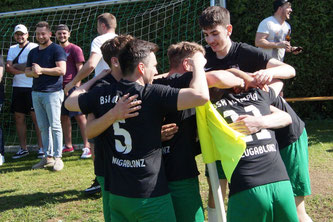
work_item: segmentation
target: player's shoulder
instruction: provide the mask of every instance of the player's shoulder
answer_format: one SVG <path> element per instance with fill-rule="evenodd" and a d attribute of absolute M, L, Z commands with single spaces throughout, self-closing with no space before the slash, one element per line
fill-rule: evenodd
<path fill-rule="evenodd" d="M 241 42 L 233 42 L 232 46 L 235 50 L 236 52 L 237 50 L 244 51 L 261 51 L 256 47 L 247 43 Z"/>

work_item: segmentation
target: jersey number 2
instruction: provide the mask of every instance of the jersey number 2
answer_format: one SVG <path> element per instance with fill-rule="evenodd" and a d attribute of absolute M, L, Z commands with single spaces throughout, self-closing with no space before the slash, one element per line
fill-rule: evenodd
<path fill-rule="evenodd" d="M 253 135 L 255 135 L 256 136 L 258 140 L 267 139 L 271 138 L 271 135 L 269 131 L 265 129 L 263 129 L 258 132 L 254 134 L 246 136 L 245 138 L 245 142 L 249 142 L 253 141 Z M 261 111 L 253 105 L 249 105 L 249 106 L 244 107 L 245 112 L 254 114 L 252 116 L 259 117 L 263 115 L 259 112 Z M 223 112 L 224 119 L 225 118 L 229 116 L 234 123 L 239 117 L 239 113 L 238 115 L 234 110 L 227 110 Z"/>

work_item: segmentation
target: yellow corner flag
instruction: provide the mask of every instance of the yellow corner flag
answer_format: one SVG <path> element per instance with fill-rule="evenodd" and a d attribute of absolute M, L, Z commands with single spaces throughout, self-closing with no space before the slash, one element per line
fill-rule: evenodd
<path fill-rule="evenodd" d="M 223 118 L 213 106 L 209 100 L 204 106 L 196 107 L 196 115 L 197 125 L 199 137 L 203 158 L 205 163 L 211 163 L 217 160 L 221 161 L 224 172 L 228 181 L 230 182 L 232 174 L 245 150 L 246 146 L 244 139 L 244 135 L 230 128 L 227 123 Z"/>

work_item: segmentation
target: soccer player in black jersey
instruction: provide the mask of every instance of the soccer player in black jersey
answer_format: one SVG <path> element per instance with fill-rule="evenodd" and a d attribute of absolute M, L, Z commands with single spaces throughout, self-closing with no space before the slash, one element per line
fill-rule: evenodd
<path fill-rule="evenodd" d="M 251 73 L 255 77 L 257 85 L 261 87 L 265 84 L 270 83 L 273 78 L 285 79 L 295 76 L 295 69 L 291 66 L 270 57 L 255 47 L 242 43 L 233 42 L 230 38 L 232 31 L 232 26 L 230 23 L 230 15 L 228 10 L 219 6 L 212 6 L 203 11 L 199 19 L 199 24 L 201 27 L 205 37 L 205 39 L 208 44 L 206 47 L 206 55 L 207 63 L 205 67 L 208 70 L 218 70 L 223 69 L 236 68 L 248 73 Z M 216 216 L 213 209 L 214 207 L 214 203 L 211 195 L 209 195 L 208 212 L 209 218 L 211 214 L 215 218 Z M 220 180 L 222 190 L 226 190 L 226 180 Z M 214 89 L 210 90 L 211 95 L 214 95 L 215 91 Z"/>
<path fill-rule="evenodd" d="M 273 129 L 283 127 L 291 123 L 291 117 L 286 113 L 270 105 L 272 104 L 282 87 L 281 82 L 272 84 L 268 92 L 255 88 L 240 93 L 236 93 L 232 90 L 220 90 L 211 98 L 216 108 L 220 113 L 233 128 L 248 135 L 245 138 L 247 147 L 233 174 L 229 185 L 230 189 L 227 216 L 227 220 L 231 222 L 236 221 L 256 221 L 260 222 L 273 221 L 298 221 L 291 185 L 284 165 L 279 152 Z"/>
<path fill-rule="evenodd" d="M 200 152 L 200 146 L 197 140 L 195 109 L 186 110 L 168 113 L 165 118 L 164 124 L 171 126 L 162 130 L 162 138 L 172 137 L 163 141 L 163 159 L 165 163 L 167 179 L 175 211 L 177 221 L 204 221 L 202 203 L 200 195 L 198 178 L 197 177 L 199 173 L 196 166 L 195 155 Z M 183 41 L 169 46 L 168 51 L 170 70 L 166 78 L 155 79 L 153 83 L 168 85 L 178 88 L 185 88 L 189 86 L 191 75 L 191 67 L 188 63 L 188 59 L 197 51 L 204 51 L 203 47 L 196 43 Z M 223 88 L 228 88 L 241 85 L 245 82 L 226 71 L 214 71 L 206 74 L 207 81 L 209 88 L 213 86 Z M 171 132 L 174 126 L 176 132 Z"/>
<path fill-rule="evenodd" d="M 137 110 L 140 109 L 140 100 L 136 100 L 137 95 L 129 97 L 129 95 L 124 95 L 117 103 L 114 107 L 107 112 L 101 117 L 96 120 L 94 113 L 90 110 L 84 110 L 86 115 L 88 113 L 86 133 L 89 139 L 94 139 L 95 149 L 94 167 L 97 180 L 101 187 L 103 202 L 103 212 L 105 221 L 111 221 L 111 214 L 109 204 L 109 192 L 104 190 L 104 161 L 103 142 L 97 137 L 102 131 L 98 130 L 103 130 L 99 126 L 105 127 L 109 126 L 114 122 L 118 120 L 125 119 L 137 116 L 138 114 Z M 133 37 L 128 35 L 118 36 L 113 39 L 107 40 L 101 47 L 102 52 L 106 50 L 113 53 L 108 53 L 109 57 L 103 58 L 113 70 L 104 70 L 100 75 L 96 76 L 87 82 L 74 92 L 74 95 L 79 95 L 94 87 L 99 87 L 106 84 L 107 85 L 115 83 L 121 79 L 121 72 L 117 58 L 119 52 L 127 42 L 133 39 Z M 103 124 L 99 124 L 100 120 Z"/>
<path fill-rule="evenodd" d="M 111 192 L 110 198 L 112 221 L 128 220 L 133 221 L 175 221 L 171 200 L 168 190 L 163 165 L 161 161 L 161 137 L 160 133 L 163 115 L 168 111 L 187 109 L 198 105 L 202 105 L 209 99 L 208 90 L 203 68 L 205 61 L 202 53 L 196 53 L 190 62 L 193 67 L 194 74 L 189 88 L 179 90 L 159 85 L 150 85 L 154 76 L 157 72 L 156 67 L 157 63 L 154 53 L 157 45 L 141 40 L 133 40 L 120 55 L 119 59 L 124 78 L 113 87 L 104 87 L 96 92 L 92 91 L 80 96 L 79 101 L 89 100 L 89 104 L 97 109 L 96 113 L 103 113 L 110 104 L 114 105 L 118 96 L 128 93 L 137 94 L 142 101 L 142 107 L 137 117 L 115 123 L 102 134 L 106 145 L 105 154 L 105 189 Z"/>

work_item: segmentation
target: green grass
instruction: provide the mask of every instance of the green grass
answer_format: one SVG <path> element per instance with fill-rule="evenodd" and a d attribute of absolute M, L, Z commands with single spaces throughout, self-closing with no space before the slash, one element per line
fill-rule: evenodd
<path fill-rule="evenodd" d="M 65 155 L 63 159 L 65 164 L 65 169 L 57 173 L 47 169 L 37 170 L 31 170 L 31 166 L 40 161 L 35 158 L 35 153 L 30 154 L 29 156 L 19 160 L 11 160 L 12 153 L 6 155 L 6 163 L 0 167 L 0 221 L 46 221 L 50 222 L 57 221 L 103 221 L 102 208 L 102 201 L 99 194 L 91 197 L 84 195 L 82 191 L 90 185 L 94 177 L 92 161 L 80 159 L 81 151 L 77 151 L 69 155 Z M 307 129 L 309 137 L 309 151 L 310 169 L 312 189 L 312 195 L 306 199 L 306 208 L 313 221 L 320 222 L 326 222 L 333 221 L 333 121 L 312 121 L 307 123 Z M 201 174 L 199 178 L 204 206 L 206 209 L 207 203 L 208 187 L 204 173 L 204 165 L 200 156 L 197 159 Z"/>

